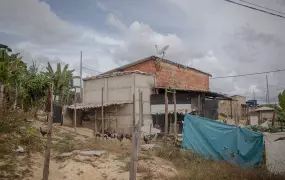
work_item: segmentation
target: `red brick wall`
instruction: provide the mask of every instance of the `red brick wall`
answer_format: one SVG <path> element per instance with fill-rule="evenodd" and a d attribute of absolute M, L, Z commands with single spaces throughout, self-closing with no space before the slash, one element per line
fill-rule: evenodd
<path fill-rule="evenodd" d="M 131 67 L 124 69 L 124 71 L 130 71 L 137 70 L 145 72 L 151 72 L 156 73 L 156 86 L 159 87 L 166 87 L 179 88 L 193 90 L 209 90 L 209 76 L 190 69 L 181 68 L 171 64 L 164 62 L 160 62 L 160 68 L 156 68 L 157 66 L 155 60 L 151 60 L 140 64 L 135 65 Z"/>

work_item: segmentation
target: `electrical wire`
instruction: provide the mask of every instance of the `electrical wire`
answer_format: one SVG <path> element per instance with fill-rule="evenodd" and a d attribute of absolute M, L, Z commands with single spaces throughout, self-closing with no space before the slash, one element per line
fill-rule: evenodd
<path fill-rule="evenodd" d="M 240 3 L 230 0 L 225 0 L 225 1 L 238 5 L 252 9 L 258 11 L 269 14 L 275 16 L 283 18 L 285 18 L 285 16 L 284 16 L 270 12 L 260 9 L 250 6 Z"/>
<path fill-rule="evenodd" d="M 243 0 L 239 0 L 242 2 L 252 5 L 265 9 L 278 13 L 285 15 L 285 13 L 272 9 L 259 5 Z"/>
<path fill-rule="evenodd" d="M 237 75 L 227 76 L 213 77 L 209 79 L 217 79 L 228 78 L 237 77 L 250 76 L 254 75 L 265 74 L 277 72 L 285 71 L 285 69 L 280 69 L 282 70 L 277 70 L 262 72 L 252 73 Z"/>
<path fill-rule="evenodd" d="M 102 72 L 91 69 L 86 67 L 82 66 L 82 68 L 92 71 L 98 73 L 102 73 Z"/>

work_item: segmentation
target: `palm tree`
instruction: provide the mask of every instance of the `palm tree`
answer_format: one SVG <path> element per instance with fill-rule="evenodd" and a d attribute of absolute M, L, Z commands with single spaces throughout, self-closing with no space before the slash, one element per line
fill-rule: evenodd
<path fill-rule="evenodd" d="M 11 50 L 8 46 L 0 44 L 1 55 L 0 62 L 0 82 L 1 90 L 3 90 L 3 94 L 4 96 L 2 100 L 3 105 L 7 106 L 7 104 L 10 100 L 12 97 L 14 99 L 14 103 L 15 107 L 17 105 L 18 91 L 18 85 L 20 81 L 20 77 L 22 73 L 26 71 L 26 64 L 23 62 L 21 57 L 17 57 L 20 55 L 18 54 L 13 54 L 9 55 L 8 52 L 11 52 Z M 15 95 L 10 94 L 11 93 L 13 89 L 15 91 Z"/>
<path fill-rule="evenodd" d="M 78 78 L 77 76 L 73 76 L 73 74 L 74 70 L 70 70 L 68 69 L 69 67 L 67 63 L 62 69 L 60 63 L 57 63 L 56 71 L 55 72 L 49 62 L 48 65 L 46 68 L 47 71 L 46 74 L 49 78 L 52 83 L 53 83 L 54 91 L 54 101 L 58 100 L 59 104 L 65 104 L 67 101 L 69 92 L 74 88 L 75 88 L 74 83 L 74 79 Z"/>

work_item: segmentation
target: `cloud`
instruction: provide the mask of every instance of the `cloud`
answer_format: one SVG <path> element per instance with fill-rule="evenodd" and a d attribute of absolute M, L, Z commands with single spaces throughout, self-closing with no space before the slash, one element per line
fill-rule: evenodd
<path fill-rule="evenodd" d="M 27 0 L 23 1 L 13 0 L 2 0 L 0 8 L 0 31 L 8 33 L 23 36 L 27 39 L 43 43 L 61 43 L 69 40 L 77 36 L 80 30 L 69 23 L 63 20 L 55 14 L 52 11 L 49 5 L 42 1 L 34 0 Z"/>
<path fill-rule="evenodd" d="M 159 49 L 166 45 L 170 45 L 170 48 L 166 52 L 166 58 L 174 59 L 178 62 L 185 62 L 188 60 L 187 56 L 189 55 L 187 51 L 184 43 L 181 38 L 180 38 L 175 34 L 165 34 L 159 33 L 153 30 L 149 25 L 136 21 L 135 21 L 128 27 L 124 24 L 116 17 L 112 14 L 110 14 L 107 20 L 109 24 L 117 29 L 121 34 L 121 39 L 125 42 L 116 47 L 112 51 L 112 55 L 118 64 L 137 60 L 144 57 L 156 54 L 156 50 L 155 45 L 157 45 Z"/>
<path fill-rule="evenodd" d="M 37 0 L 18 1 L 14 0 L 2 0 L 0 8 L 0 33 L 14 35 L 21 40 L 11 42 L 12 47 L 24 53 L 28 52 L 32 55 L 24 54 L 30 59 L 36 59 L 40 61 L 55 61 L 68 63 L 79 72 L 79 63 L 80 51 L 83 51 L 84 66 L 93 70 L 84 69 L 84 75 L 95 75 L 97 71 L 105 71 L 126 63 L 148 56 L 156 54 L 155 44 L 160 48 L 166 45 L 171 46 L 166 52 L 165 58 L 179 63 L 186 64 L 210 73 L 215 77 L 241 74 L 285 68 L 284 58 L 285 54 L 284 47 L 285 37 L 283 31 L 285 24 L 283 19 L 237 6 L 223 1 L 163 0 L 153 2 L 149 0 L 141 1 L 135 3 L 116 1 L 96 2 L 95 6 L 86 7 L 82 13 L 93 15 L 91 19 L 84 18 L 80 20 L 80 14 L 65 14 L 72 4 L 55 8 L 60 15 L 64 14 L 64 18 L 55 13 L 53 1 L 46 2 Z M 253 89 L 259 99 L 265 99 L 265 75 L 231 78 L 211 80 L 211 90 L 231 94 L 240 94 L 252 99 Z M 284 73 L 268 74 L 271 97 L 276 98 L 278 91 L 282 85 Z M 285 11 L 280 0 L 276 0 L 281 6 L 263 0 L 257 2 L 270 8 L 275 8 L 281 11 Z M 79 25 L 67 20 L 71 20 L 76 17 L 76 21 L 88 26 Z M 148 7 L 151 2 L 153 7 Z"/>

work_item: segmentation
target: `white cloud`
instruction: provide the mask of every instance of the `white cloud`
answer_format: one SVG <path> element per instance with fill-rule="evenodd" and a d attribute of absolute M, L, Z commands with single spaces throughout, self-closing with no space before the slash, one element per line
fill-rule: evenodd
<path fill-rule="evenodd" d="M 78 32 L 80 31 L 78 28 L 63 20 L 55 14 L 52 11 L 49 5 L 44 2 L 37 0 L 27 0 L 23 1 L 15 0 L 2 0 L 0 8 L 0 31 L 21 36 L 28 39 L 43 43 L 59 43 L 64 42 L 73 38 L 77 36 Z"/>
<path fill-rule="evenodd" d="M 58 16 L 45 1 L 33 0 L 2 0 L 0 8 L 0 32 L 19 36 L 24 40 L 10 45 L 23 53 L 28 52 L 32 55 L 24 54 L 30 59 L 42 59 L 43 62 L 49 60 L 66 62 L 78 71 L 80 51 L 83 51 L 84 63 L 88 68 L 100 71 L 104 71 L 114 68 L 118 65 L 156 54 L 155 44 L 160 48 L 166 45 L 171 45 L 166 53 L 165 58 L 200 69 L 215 76 L 225 76 L 285 68 L 284 57 L 285 37 L 283 31 L 285 25 L 284 20 L 244 8 L 222 1 L 213 1 L 203 0 L 199 1 L 187 0 L 176 0 L 158 1 L 151 4 L 156 7 L 149 8 L 150 0 L 143 1 L 138 3 L 114 2 L 110 3 L 106 1 L 97 2 L 96 7 L 102 18 L 102 13 L 107 20 L 100 19 L 95 26 L 105 26 L 107 21 L 108 28 L 98 31 L 90 27 L 83 27 L 65 20 Z M 231 94 L 239 94 L 251 97 L 254 88 L 258 98 L 264 99 L 265 76 L 254 76 L 243 78 L 231 78 L 211 80 L 211 88 L 215 91 Z M 284 73 L 267 75 L 271 86 L 282 84 Z M 96 74 L 89 70 L 84 70 L 85 75 Z M 279 92 L 270 89 L 273 98 Z M 264 1 L 259 1 L 267 5 L 272 5 Z M 98 11 L 94 11 L 94 17 L 96 16 Z M 157 15 L 163 12 L 163 16 Z M 137 11 L 136 8 L 143 8 Z"/>

